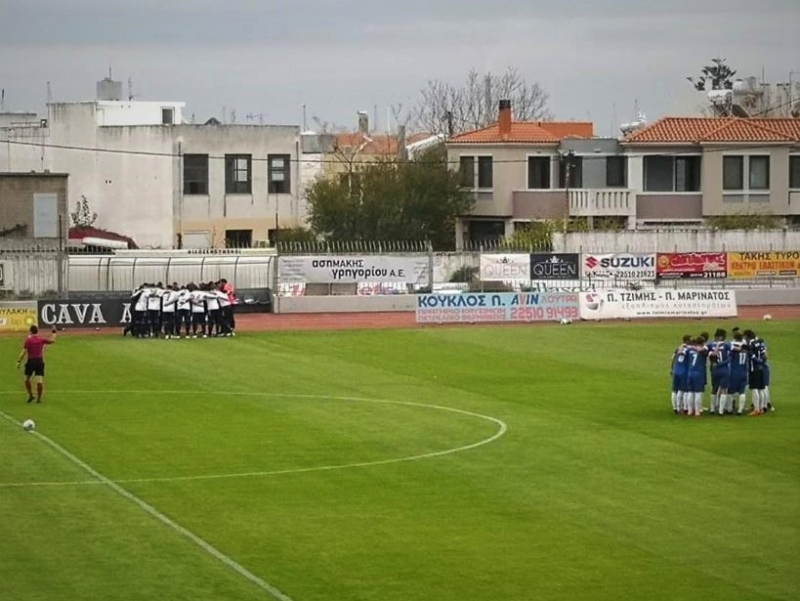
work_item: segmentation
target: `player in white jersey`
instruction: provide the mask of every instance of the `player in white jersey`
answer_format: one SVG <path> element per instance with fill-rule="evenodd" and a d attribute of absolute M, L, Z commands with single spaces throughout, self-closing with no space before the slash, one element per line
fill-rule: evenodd
<path fill-rule="evenodd" d="M 147 302 L 147 315 L 149 330 L 148 335 L 155 338 L 159 337 L 161 326 L 161 298 L 165 291 L 161 282 L 152 287 Z"/>
<path fill-rule="evenodd" d="M 176 326 L 177 326 L 176 315 L 176 306 L 179 295 L 178 286 L 176 283 L 167 287 L 162 297 L 161 322 L 165 338 L 169 339 L 177 337 Z"/>
<path fill-rule="evenodd" d="M 206 309 L 206 292 L 200 289 L 193 283 L 188 285 L 190 295 L 190 299 L 192 323 L 192 338 L 198 338 L 198 330 L 203 338 L 207 338 L 206 327 L 206 322 L 207 318 Z"/>
<path fill-rule="evenodd" d="M 191 294 L 187 287 L 183 285 L 178 292 L 176 303 L 177 315 L 176 336 L 180 337 L 181 333 L 181 327 L 183 326 L 184 330 L 184 334 L 187 339 L 190 335 L 191 319 Z"/>

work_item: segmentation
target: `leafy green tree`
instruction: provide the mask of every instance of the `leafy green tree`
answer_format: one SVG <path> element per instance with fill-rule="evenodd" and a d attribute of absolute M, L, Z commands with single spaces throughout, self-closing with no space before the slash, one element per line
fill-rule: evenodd
<path fill-rule="evenodd" d="M 351 166 L 345 173 L 319 180 L 312 185 L 307 192 L 309 211 L 308 221 L 313 232 L 325 241 L 400 241 L 427 240 L 438 250 L 453 249 L 455 242 L 455 225 L 457 217 L 468 213 L 475 200 L 461 188 L 458 173 L 448 167 L 444 148 L 435 148 L 410 161 L 389 160 Z"/>

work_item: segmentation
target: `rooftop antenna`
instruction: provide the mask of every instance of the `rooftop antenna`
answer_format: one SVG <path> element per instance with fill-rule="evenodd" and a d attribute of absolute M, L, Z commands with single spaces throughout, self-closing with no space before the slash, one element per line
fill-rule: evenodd
<path fill-rule="evenodd" d="M 308 131 L 307 112 L 307 108 L 305 103 L 304 103 L 300 106 L 302 106 L 302 112 L 303 132 Z"/>
<path fill-rule="evenodd" d="M 3 88 L 0 92 L 0 113 L 5 112 L 5 106 L 4 102 L 5 96 L 5 89 Z"/>
<path fill-rule="evenodd" d="M 373 121 L 372 130 L 376 132 L 378 131 L 378 105 L 374 103 L 373 108 Z"/>
<path fill-rule="evenodd" d="M 131 101 L 134 99 L 133 88 L 133 84 L 132 77 L 129 77 L 127 82 L 128 86 L 128 100 Z"/>
<path fill-rule="evenodd" d="M 47 93 L 47 102 L 48 104 L 52 103 L 52 95 L 51 82 L 47 81 L 46 87 Z"/>

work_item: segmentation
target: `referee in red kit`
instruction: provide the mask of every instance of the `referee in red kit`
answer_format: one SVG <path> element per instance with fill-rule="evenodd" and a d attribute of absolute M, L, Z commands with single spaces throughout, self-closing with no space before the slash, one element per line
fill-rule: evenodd
<path fill-rule="evenodd" d="M 43 390 L 43 382 L 45 373 L 44 354 L 44 349 L 46 345 L 53 344 L 56 338 L 57 332 L 55 327 L 53 327 L 51 336 L 47 338 L 39 335 L 39 331 L 36 325 L 30 327 L 30 333 L 23 344 L 23 348 L 17 362 L 17 368 L 19 368 L 24 358 L 27 356 L 27 360 L 25 364 L 25 385 L 28 395 L 28 403 L 34 402 L 34 397 L 31 384 L 31 377 L 35 377 L 37 385 L 36 403 L 40 403 L 42 398 Z"/>

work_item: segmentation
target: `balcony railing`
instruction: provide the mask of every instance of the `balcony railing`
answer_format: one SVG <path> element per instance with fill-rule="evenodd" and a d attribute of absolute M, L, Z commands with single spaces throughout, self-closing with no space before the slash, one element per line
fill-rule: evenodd
<path fill-rule="evenodd" d="M 636 216 L 636 194 L 632 190 L 626 189 L 570 189 L 569 194 L 569 209 L 570 215 L 583 217 L 594 216 Z"/>

